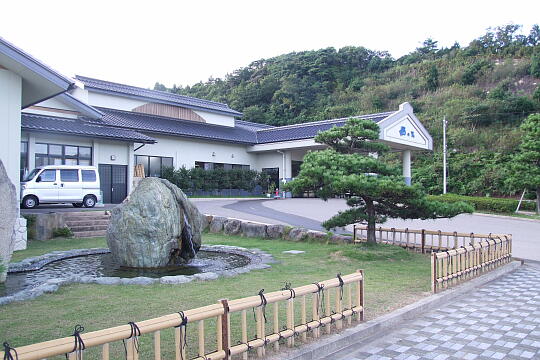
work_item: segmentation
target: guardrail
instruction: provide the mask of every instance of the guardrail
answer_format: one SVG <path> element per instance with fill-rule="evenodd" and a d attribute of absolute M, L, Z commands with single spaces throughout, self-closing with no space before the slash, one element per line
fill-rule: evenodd
<path fill-rule="evenodd" d="M 431 255 L 432 292 L 436 293 L 440 289 L 444 289 L 494 269 L 511 261 L 512 241 L 511 237 L 507 237 L 502 239 L 491 239 L 463 247 L 442 252 L 433 252 Z"/>
<path fill-rule="evenodd" d="M 376 232 L 377 242 L 385 243 L 400 246 L 409 249 L 416 249 L 424 253 L 427 251 L 445 251 L 475 244 L 483 241 L 497 239 L 501 240 L 509 238 L 511 239 L 511 235 L 507 234 L 480 234 L 470 233 L 448 232 L 428 230 L 423 229 L 419 230 L 405 228 L 403 229 L 376 227 Z M 363 242 L 367 241 L 367 226 L 359 225 L 354 225 L 353 230 L 353 238 L 355 242 Z"/>
<path fill-rule="evenodd" d="M 8 353 L 0 352 L 0 357 L 9 359 L 8 354 L 19 360 L 29 360 L 42 359 L 65 354 L 68 360 L 83 359 L 85 349 L 101 346 L 101 360 L 110 359 L 110 344 L 123 340 L 126 360 L 138 360 L 140 356 L 145 359 L 153 358 L 157 360 L 161 359 L 161 330 L 174 328 L 175 360 L 195 359 L 202 360 L 230 359 L 232 356 L 242 354 L 242 359 L 247 359 L 249 350 L 256 349 L 258 357 L 262 357 L 268 345 L 273 344 L 275 350 L 279 350 L 281 340 L 286 339 L 288 346 L 293 346 L 297 335 L 303 340 L 307 340 L 307 333 L 311 331 L 314 338 L 321 336 L 322 326 L 329 334 L 333 325 L 338 329 L 343 328 L 345 320 L 350 325 L 354 316 L 361 322 L 364 318 L 364 274 L 362 269 L 355 273 L 343 276 L 339 275 L 335 278 L 321 282 L 295 288 L 288 286 L 281 290 L 265 294 L 263 288 L 258 295 L 230 301 L 222 299 L 216 304 L 167 315 L 143 321 L 92 332 L 83 333 L 81 328 L 76 328 L 72 336 L 15 348 L 6 348 Z M 153 356 L 146 354 L 139 354 L 139 337 L 153 333 Z M 191 352 L 197 355 L 188 358 L 188 324 L 197 323 L 197 346 Z M 256 334 L 254 339 L 248 339 L 248 319 L 247 312 L 250 308 L 254 311 Z M 240 316 L 240 330 L 238 339 L 232 334 L 231 319 L 232 314 Z M 210 350 L 205 328 L 207 324 L 215 326 L 215 330 L 210 337 L 215 347 Z M 280 303 L 284 303 L 286 325 L 281 328 Z M 267 324 L 266 309 L 267 305 L 272 305 L 272 322 Z M 307 320 L 308 309 L 306 300 L 308 296 L 311 301 L 312 320 Z M 273 329 L 268 335 L 266 331 L 269 325 Z M 295 305 L 299 302 L 300 309 L 295 309 Z"/>

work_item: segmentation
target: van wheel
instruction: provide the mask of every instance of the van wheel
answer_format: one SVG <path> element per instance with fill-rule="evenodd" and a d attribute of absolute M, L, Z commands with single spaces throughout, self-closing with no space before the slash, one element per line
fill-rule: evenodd
<path fill-rule="evenodd" d="M 24 198 L 22 203 L 22 207 L 26 209 L 32 209 L 37 207 L 39 203 L 39 201 L 37 197 L 32 195 L 29 195 Z"/>
<path fill-rule="evenodd" d="M 72 203 L 73 207 L 77 208 L 81 208 L 83 205 L 83 203 Z"/>
<path fill-rule="evenodd" d="M 84 197 L 83 201 L 83 205 L 88 208 L 93 208 L 95 205 L 97 201 L 96 197 L 92 195 L 88 195 Z"/>

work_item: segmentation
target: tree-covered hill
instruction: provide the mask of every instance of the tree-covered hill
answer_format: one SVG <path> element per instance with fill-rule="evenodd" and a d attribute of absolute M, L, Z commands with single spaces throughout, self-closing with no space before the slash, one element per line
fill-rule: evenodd
<path fill-rule="evenodd" d="M 511 154 L 516 151 L 520 138 L 519 124 L 531 113 L 540 111 L 540 28 L 537 24 L 528 32 L 522 32 L 522 26 L 512 24 L 492 28 L 465 47 L 455 44 L 449 48 L 439 48 L 436 40 L 426 39 L 421 47 L 398 59 L 392 58 L 389 53 L 351 46 L 339 49 L 329 48 L 313 51 L 296 52 L 254 62 L 229 74 L 223 79 L 210 79 L 192 86 L 167 88 L 157 82 L 155 88 L 226 103 L 244 113 L 244 120 L 277 125 L 282 125 L 383 111 L 395 110 L 400 103 L 407 101 L 412 104 L 417 115 L 426 126 L 435 139 L 435 152 L 415 156 L 413 181 L 421 181 L 431 193 L 440 193 L 442 184 L 441 140 L 443 115 L 448 120 L 449 168 L 449 191 L 461 194 L 481 194 L 510 195 L 516 191 L 505 181 Z"/>

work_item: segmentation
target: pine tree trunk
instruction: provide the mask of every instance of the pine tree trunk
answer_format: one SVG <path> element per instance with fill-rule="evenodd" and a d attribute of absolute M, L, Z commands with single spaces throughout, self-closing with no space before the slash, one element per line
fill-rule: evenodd
<path fill-rule="evenodd" d="M 540 186 L 536 191 L 536 213 L 540 215 Z"/>
<path fill-rule="evenodd" d="M 374 207 L 372 202 L 366 202 L 368 217 L 367 241 L 369 243 L 376 243 L 376 229 L 375 216 L 375 212 Z"/>

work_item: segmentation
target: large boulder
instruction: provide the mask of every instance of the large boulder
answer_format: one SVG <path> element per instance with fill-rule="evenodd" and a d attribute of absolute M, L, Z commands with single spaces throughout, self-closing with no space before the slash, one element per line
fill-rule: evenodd
<path fill-rule="evenodd" d="M 112 210 L 110 222 L 107 232 L 107 241 L 114 259 L 122 266 L 141 268 L 150 268 L 163 267 L 185 263 L 192 259 L 198 251 L 201 245 L 201 233 L 206 219 L 179 188 L 166 180 L 157 178 L 144 178 L 124 202 Z"/>
<path fill-rule="evenodd" d="M 19 203 L 17 199 L 16 188 L 10 180 L 1 160 L 0 161 L 0 284 L 6 280 L 7 270 L 14 248 L 14 244 L 15 234 L 14 235 L 15 224 L 18 218 L 19 212 Z"/>

